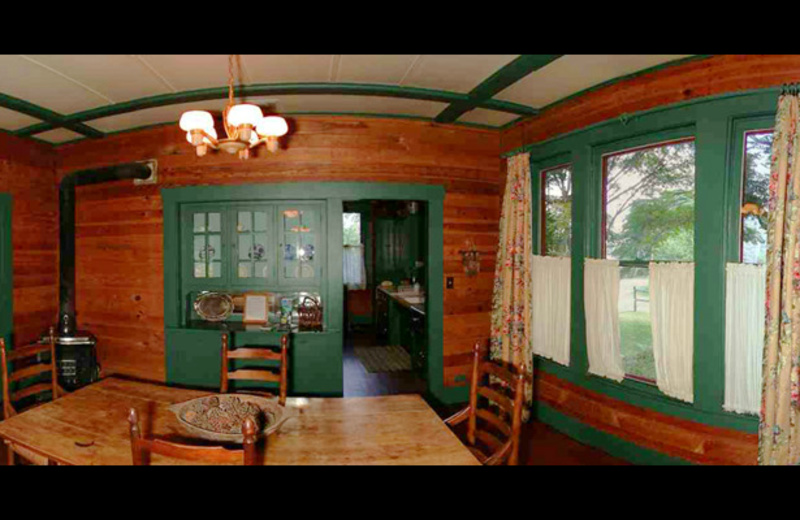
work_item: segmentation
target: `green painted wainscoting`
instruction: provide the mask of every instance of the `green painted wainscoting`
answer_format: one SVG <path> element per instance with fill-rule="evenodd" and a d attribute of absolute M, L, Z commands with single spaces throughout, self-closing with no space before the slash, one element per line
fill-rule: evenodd
<path fill-rule="evenodd" d="M 271 183 L 230 186 L 197 186 L 162 189 L 164 213 L 164 279 L 165 351 L 167 384 L 206 387 L 210 388 L 218 385 L 220 366 L 220 330 L 194 330 L 184 321 L 186 300 L 180 280 L 181 272 L 180 218 L 182 205 L 202 203 L 278 201 L 317 201 L 325 203 L 327 228 L 327 265 L 321 291 L 325 307 L 325 332 L 294 334 L 290 355 L 292 392 L 298 395 L 341 395 L 343 390 L 342 376 L 343 322 L 342 259 L 342 214 L 344 201 L 371 200 L 415 200 L 428 202 L 428 228 L 426 249 L 429 253 L 424 275 L 427 281 L 428 297 L 426 302 L 427 326 L 429 397 L 444 404 L 466 400 L 465 388 L 444 388 L 443 375 L 443 207 L 445 190 L 442 186 L 384 183 L 321 182 L 317 183 Z"/>
<path fill-rule="evenodd" d="M 754 433 L 758 424 L 756 416 L 729 413 L 722 409 L 724 393 L 725 291 L 725 263 L 738 261 L 739 241 L 739 208 L 742 185 L 742 135 L 747 130 L 772 128 L 780 89 L 764 89 L 698 99 L 621 117 L 522 148 L 531 153 L 533 193 L 541 194 L 541 170 L 570 163 L 573 171 L 572 303 L 571 358 L 569 367 L 536 357 L 536 367 L 557 377 L 637 406 L 706 424 Z M 602 154 L 682 137 L 694 137 L 696 148 L 695 257 L 696 269 L 695 304 L 694 403 L 690 404 L 665 396 L 654 386 L 627 379 L 619 383 L 588 374 L 583 295 L 583 258 L 600 258 L 602 230 Z M 601 434 L 540 404 L 538 417 L 579 439 L 635 461 L 668 462 L 666 458 L 652 452 L 648 455 L 639 448 L 632 450 L 629 445 L 607 434 Z M 540 203 L 537 199 L 533 207 L 535 248 L 539 246 Z"/>

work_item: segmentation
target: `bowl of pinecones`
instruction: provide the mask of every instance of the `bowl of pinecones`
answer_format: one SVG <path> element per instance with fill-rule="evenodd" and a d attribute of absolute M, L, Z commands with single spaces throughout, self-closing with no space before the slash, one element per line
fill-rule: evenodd
<path fill-rule="evenodd" d="M 180 425 L 192 436 L 208 440 L 239 444 L 243 443 L 242 425 L 246 418 L 252 419 L 260 436 L 265 436 L 275 432 L 286 419 L 285 409 L 274 399 L 252 395 L 240 394 L 221 394 L 202 397 L 174 405 L 169 408 L 176 416 Z"/>

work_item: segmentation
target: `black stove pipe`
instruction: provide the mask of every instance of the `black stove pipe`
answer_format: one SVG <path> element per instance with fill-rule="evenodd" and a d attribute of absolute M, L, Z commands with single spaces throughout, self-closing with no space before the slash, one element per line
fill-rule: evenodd
<path fill-rule="evenodd" d="M 149 179 L 155 172 L 155 161 L 130 163 L 103 168 L 72 172 L 64 177 L 61 182 L 59 192 L 60 230 L 60 304 L 58 332 L 60 337 L 72 337 L 76 332 L 75 301 L 75 257 L 76 253 L 75 218 L 76 187 L 121 180 L 138 179 Z"/>

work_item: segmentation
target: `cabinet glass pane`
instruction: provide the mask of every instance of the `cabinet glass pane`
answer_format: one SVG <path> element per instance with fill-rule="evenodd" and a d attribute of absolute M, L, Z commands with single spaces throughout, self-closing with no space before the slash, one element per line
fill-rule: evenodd
<path fill-rule="evenodd" d="M 208 231 L 214 233 L 221 233 L 221 213 L 208 213 Z"/>
<path fill-rule="evenodd" d="M 194 253 L 193 258 L 197 261 L 206 261 L 206 239 L 205 235 L 194 236 Z"/>
<path fill-rule="evenodd" d="M 196 233 L 202 233 L 206 231 L 205 220 L 206 222 L 206 217 L 205 213 L 195 213 L 193 216 L 193 231 Z"/>
<path fill-rule="evenodd" d="M 208 257 L 210 261 L 221 261 L 221 235 L 209 235 L 208 240 L 209 244 L 207 249 L 208 251 Z"/>
<path fill-rule="evenodd" d="M 265 232 L 268 230 L 267 225 L 268 224 L 267 217 L 267 213 L 263 212 L 254 212 L 254 225 L 253 230 L 256 232 Z"/>
<path fill-rule="evenodd" d="M 269 278 L 269 266 L 267 262 L 256 262 L 255 265 L 254 276 L 258 278 Z"/>
<path fill-rule="evenodd" d="M 252 248 L 253 240 L 252 235 L 248 234 L 243 234 L 238 237 L 239 246 L 238 249 L 239 253 L 238 260 L 249 260 Z"/>
<path fill-rule="evenodd" d="M 237 231 L 240 233 L 249 233 L 252 229 L 252 216 L 251 212 L 239 212 L 238 214 Z"/>
<path fill-rule="evenodd" d="M 252 247 L 251 254 L 251 258 L 255 261 L 260 261 L 266 259 L 267 252 L 268 238 L 266 234 L 256 234 L 254 238 L 254 243 Z"/>
<path fill-rule="evenodd" d="M 238 268 L 238 278 L 251 278 L 251 263 L 241 263 L 240 261 Z"/>
<path fill-rule="evenodd" d="M 222 278 L 222 266 L 221 262 L 211 262 L 208 266 L 208 278 Z"/>
<path fill-rule="evenodd" d="M 291 209 L 283 211 L 282 215 L 284 226 L 284 231 L 289 232 L 298 229 L 300 225 L 300 211 L 295 209 Z"/>
<path fill-rule="evenodd" d="M 203 263 L 194 263 L 194 270 L 193 272 L 194 278 L 205 278 L 206 276 L 206 265 L 203 261 Z"/>

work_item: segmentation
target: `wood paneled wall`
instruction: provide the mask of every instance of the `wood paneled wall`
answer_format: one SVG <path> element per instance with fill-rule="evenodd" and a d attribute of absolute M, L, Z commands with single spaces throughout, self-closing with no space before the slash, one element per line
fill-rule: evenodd
<path fill-rule="evenodd" d="M 592 427 L 643 447 L 700 464 L 751 465 L 756 464 L 758 447 L 758 435 L 709 426 L 696 422 L 678 418 L 628 404 L 573 384 L 541 371 L 537 376 L 535 392 L 539 400 L 557 411 L 575 418 Z"/>
<path fill-rule="evenodd" d="M 34 341 L 51 325 L 57 322 L 58 200 L 56 185 L 56 170 L 57 154 L 50 146 L 0 133 L 0 192 L 10 193 L 12 197 L 13 297 L 14 345 L 20 345 Z"/>
<path fill-rule="evenodd" d="M 159 163 L 159 184 L 134 188 L 130 181 L 78 188 L 77 200 L 77 321 L 99 337 L 98 352 L 105 370 L 148 379 L 164 380 L 162 221 L 161 187 L 284 182 L 352 181 L 443 184 L 447 191 L 444 207 L 445 276 L 455 277 L 455 289 L 445 291 L 444 341 L 446 381 L 454 381 L 456 374 L 465 374 L 469 367 L 468 353 L 474 341 L 488 339 L 491 283 L 497 239 L 500 199 L 499 132 L 411 121 L 364 118 L 307 116 L 292 120 L 293 131 L 281 151 L 274 156 L 261 151 L 247 162 L 221 153 L 198 159 L 176 124 L 59 146 L 60 173 L 156 157 Z M 477 278 L 464 277 L 459 252 L 470 238 L 484 254 L 483 271 Z"/>
<path fill-rule="evenodd" d="M 526 120 L 503 132 L 502 141 L 503 153 L 515 149 L 523 145 L 537 142 L 622 115 L 701 97 L 739 91 L 780 86 L 785 83 L 800 81 L 800 55 L 718 55 L 665 68 L 607 86 L 555 105 L 535 118 Z"/>

